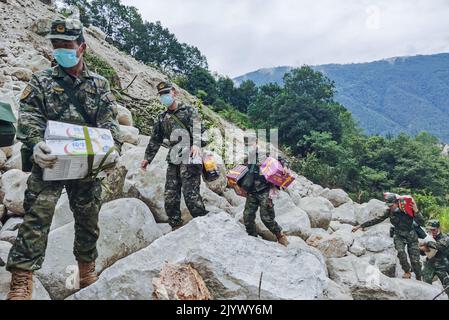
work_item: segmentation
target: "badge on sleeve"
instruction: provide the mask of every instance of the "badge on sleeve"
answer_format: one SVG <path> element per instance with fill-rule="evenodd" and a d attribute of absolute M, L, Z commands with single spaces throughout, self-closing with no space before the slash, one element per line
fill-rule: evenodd
<path fill-rule="evenodd" d="M 27 85 L 25 89 L 24 89 L 20 98 L 20 100 L 24 100 L 25 99 L 30 95 L 33 90 L 33 87 L 29 85 Z"/>

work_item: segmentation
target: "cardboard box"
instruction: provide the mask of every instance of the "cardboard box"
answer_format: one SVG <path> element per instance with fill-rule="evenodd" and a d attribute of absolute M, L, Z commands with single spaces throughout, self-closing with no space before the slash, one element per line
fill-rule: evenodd
<path fill-rule="evenodd" d="M 226 176 L 229 185 L 231 186 L 238 185 L 238 182 L 245 176 L 248 171 L 248 167 L 244 165 L 240 165 L 230 170 Z"/>
<path fill-rule="evenodd" d="M 248 167 L 243 165 L 239 165 L 233 169 L 229 171 L 229 172 L 226 176 L 228 181 L 228 185 L 234 189 L 237 195 L 244 197 L 247 197 L 247 192 L 242 188 L 238 185 L 238 183 L 245 175 L 248 171 Z"/>
<path fill-rule="evenodd" d="M 86 178 L 88 174 L 88 155 L 87 144 L 84 135 L 83 127 L 81 126 L 49 121 L 45 135 L 48 139 L 45 141 L 52 151 L 51 154 L 57 156 L 57 162 L 53 168 L 44 170 L 43 177 L 43 181 L 53 181 L 74 180 Z M 93 164 L 92 169 L 97 169 L 109 151 L 115 144 L 110 131 L 106 129 L 88 128 L 89 136 L 91 140 L 93 157 Z M 112 164 L 119 155 L 117 151 L 113 151 L 106 159 L 103 165 Z M 83 133 L 82 137 L 80 132 Z"/>
<path fill-rule="evenodd" d="M 279 187 L 284 189 L 288 188 L 295 179 L 292 175 L 284 175 L 284 169 L 280 162 L 272 157 L 268 157 L 261 166 L 261 171 L 267 181 Z"/>
<path fill-rule="evenodd" d="M 75 125 L 61 122 L 53 121 L 49 121 L 48 120 L 44 140 L 85 140 L 84 131 L 84 127 L 79 125 Z M 97 128 L 93 128 L 89 127 L 88 130 L 89 135 L 92 140 L 105 141 L 114 142 L 111 132 L 107 129 Z"/>

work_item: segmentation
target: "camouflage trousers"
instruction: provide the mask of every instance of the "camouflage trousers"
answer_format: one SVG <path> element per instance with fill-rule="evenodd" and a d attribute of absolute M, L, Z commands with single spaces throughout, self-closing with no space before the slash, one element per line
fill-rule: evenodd
<path fill-rule="evenodd" d="M 417 277 L 422 277 L 422 267 L 420 259 L 419 241 L 416 233 L 414 230 L 408 233 L 406 232 L 396 232 L 394 235 L 394 246 L 397 251 L 397 255 L 400 262 L 402 268 L 404 272 L 408 272 L 413 271 Z M 410 259 L 410 263 L 408 262 L 407 253 Z M 408 248 L 406 253 L 406 246 Z"/>
<path fill-rule="evenodd" d="M 99 180 L 92 180 L 52 181 L 42 181 L 42 170 L 34 166 L 31 174 L 27 182 L 24 204 L 25 213 L 24 220 L 19 229 L 17 238 L 8 256 L 7 270 L 18 269 L 32 271 L 40 269 L 44 261 L 49 232 L 56 205 L 65 186 L 67 192 L 71 209 L 74 215 L 74 222 L 75 236 L 73 252 L 77 261 L 88 262 L 94 261 L 98 255 L 96 245 L 99 236 L 98 217 L 101 205 L 101 184 Z"/>
<path fill-rule="evenodd" d="M 262 221 L 269 231 L 275 234 L 281 233 L 282 229 L 275 220 L 275 213 L 274 208 L 269 196 L 269 189 L 260 192 L 254 193 L 249 193 L 247 197 L 244 211 L 243 216 L 245 226 L 248 234 L 252 236 L 257 236 L 256 226 L 255 222 L 257 210 L 258 210 L 260 206 L 260 217 Z"/>
<path fill-rule="evenodd" d="M 164 199 L 165 197 L 165 210 L 169 220 L 169 224 L 173 227 L 181 226 L 183 222 L 181 216 L 181 212 L 180 208 L 181 202 L 181 190 L 186 204 L 186 205 L 192 217 L 204 216 L 208 213 L 205 208 L 200 192 L 201 177 L 202 169 L 202 165 L 187 165 L 183 164 L 177 165 L 169 163 L 167 168 L 165 188 Z"/>
<path fill-rule="evenodd" d="M 444 288 L 448 287 L 449 285 L 448 265 L 448 261 L 443 261 L 440 259 L 436 261 L 428 260 L 424 263 L 423 276 L 423 280 L 427 283 L 432 284 L 435 276 L 437 276 L 441 282 Z M 449 297 L 449 289 L 447 289 L 446 293 Z"/>

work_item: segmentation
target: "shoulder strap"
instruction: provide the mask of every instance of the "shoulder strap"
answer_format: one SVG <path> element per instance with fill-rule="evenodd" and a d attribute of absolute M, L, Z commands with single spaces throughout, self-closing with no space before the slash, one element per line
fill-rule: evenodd
<path fill-rule="evenodd" d="M 186 125 L 174 114 L 172 114 L 171 117 L 173 117 L 174 120 L 183 128 L 188 131 L 190 138 L 194 139 L 193 138 L 192 134 Z"/>
<path fill-rule="evenodd" d="M 95 125 L 90 117 L 87 113 L 83 106 L 81 104 L 79 100 L 76 96 L 74 91 L 73 88 L 64 81 L 61 79 L 55 79 L 55 80 L 64 90 L 64 91 L 73 105 L 74 105 L 76 109 L 81 115 L 87 124 L 95 126 Z M 63 112 L 69 107 L 66 106 L 58 115 L 58 117 L 62 116 Z"/>

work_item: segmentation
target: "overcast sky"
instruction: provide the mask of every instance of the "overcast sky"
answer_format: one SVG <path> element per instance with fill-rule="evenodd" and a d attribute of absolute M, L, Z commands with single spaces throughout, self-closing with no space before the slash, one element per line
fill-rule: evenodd
<path fill-rule="evenodd" d="M 172 0 L 168 1 L 140 0 L 122 0 L 123 4 L 136 6 L 147 21 L 159 21 L 177 36 L 179 40 L 198 47 L 207 58 L 211 70 L 234 77 L 261 68 L 287 65 L 298 66 L 305 64 L 345 63 L 370 61 L 397 56 L 449 52 L 449 0 L 309 0 Z"/>

